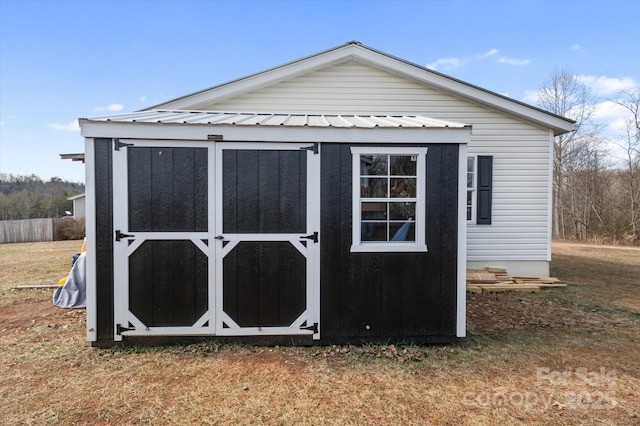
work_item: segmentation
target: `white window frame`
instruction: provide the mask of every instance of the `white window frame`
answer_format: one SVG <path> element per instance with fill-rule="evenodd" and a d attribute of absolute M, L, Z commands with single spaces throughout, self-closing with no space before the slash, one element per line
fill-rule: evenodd
<path fill-rule="evenodd" d="M 352 159 L 352 241 L 351 252 L 427 252 L 425 215 L 426 205 L 426 163 L 427 147 L 351 147 Z M 372 241 L 361 241 L 361 195 L 360 191 L 361 163 L 360 159 L 362 155 L 417 155 L 416 174 L 416 196 L 415 241 L 410 242 Z"/>
<path fill-rule="evenodd" d="M 465 199 L 465 203 L 467 202 L 469 193 L 471 193 L 471 217 L 467 219 L 467 223 L 474 224 L 476 223 L 477 211 L 477 178 L 478 174 L 477 165 L 477 156 L 473 155 L 469 155 L 467 158 L 465 180 L 465 184 L 467 188 L 467 194 Z M 469 171 L 468 166 L 468 160 L 472 158 L 473 164 L 473 174 L 472 185 L 470 188 L 467 183 Z M 467 210 L 465 207 L 465 217 L 467 217 Z"/>

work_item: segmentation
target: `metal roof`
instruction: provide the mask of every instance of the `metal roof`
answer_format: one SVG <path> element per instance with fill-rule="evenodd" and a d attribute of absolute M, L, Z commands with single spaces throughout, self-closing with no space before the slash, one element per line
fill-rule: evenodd
<path fill-rule="evenodd" d="M 555 136 L 575 130 L 576 121 L 498 93 L 452 77 L 447 75 L 375 49 L 356 41 L 352 41 L 345 44 L 259 72 L 145 108 L 143 111 L 165 109 L 202 109 L 221 100 L 247 93 L 336 63 L 341 60 L 356 59 L 379 68 L 422 83 L 481 103 L 549 127 L 554 130 Z"/>
<path fill-rule="evenodd" d="M 80 161 L 84 163 L 85 159 L 85 154 L 83 153 L 74 153 L 72 154 L 59 154 L 61 158 L 61 159 L 66 160 L 64 159 L 69 159 L 73 161 Z"/>
<path fill-rule="evenodd" d="M 461 128 L 470 126 L 461 123 L 415 115 L 392 116 L 388 115 L 361 115 L 315 114 L 251 113 L 174 110 L 151 110 L 87 119 L 88 121 L 109 122 L 154 123 L 189 124 L 229 125 L 242 126 L 271 126 L 314 127 L 358 128 Z"/>

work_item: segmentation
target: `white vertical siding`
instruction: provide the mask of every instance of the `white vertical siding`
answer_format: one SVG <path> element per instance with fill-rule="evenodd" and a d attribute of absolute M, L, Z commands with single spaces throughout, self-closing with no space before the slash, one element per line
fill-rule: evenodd
<path fill-rule="evenodd" d="M 493 155 L 493 212 L 491 225 L 468 224 L 467 261 L 482 262 L 496 266 L 514 261 L 530 261 L 545 265 L 549 261 L 550 157 L 551 136 L 549 130 L 528 123 L 482 105 L 434 89 L 391 73 L 351 60 L 209 106 L 205 109 L 222 111 L 345 114 L 349 113 L 399 115 L 419 115 L 471 124 L 473 128 L 468 155 Z"/>

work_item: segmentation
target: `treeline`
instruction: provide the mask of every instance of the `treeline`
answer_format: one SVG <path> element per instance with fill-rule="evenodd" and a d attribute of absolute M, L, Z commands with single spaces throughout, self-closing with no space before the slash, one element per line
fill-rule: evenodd
<path fill-rule="evenodd" d="M 576 171 L 567 176 L 565 189 L 562 200 L 560 216 L 562 220 L 556 234 L 556 238 L 586 241 L 607 244 L 640 245 L 640 234 L 639 224 L 640 210 L 638 204 L 640 193 L 638 189 L 640 185 L 640 174 L 632 175 L 629 171 L 614 168 L 599 170 L 584 170 Z"/>
<path fill-rule="evenodd" d="M 556 137 L 554 141 L 553 188 L 553 233 L 555 238 L 580 240 L 612 244 L 640 245 L 640 87 L 620 91 L 613 98 L 605 99 L 597 98 L 578 76 L 565 70 L 554 71 L 541 87 L 538 97 L 538 104 L 543 109 L 576 120 L 576 131 Z M 602 125 L 598 125 L 594 117 L 597 106 L 607 103 L 614 106 L 624 114 L 618 135 L 608 135 Z"/>
<path fill-rule="evenodd" d="M 64 217 L 67 211 L 72 211 L 72 202 L 67 198 L 85 192 L 84 184 L 66 181 L 56 177 L 52 178 L 48 181 L 44 181 L 38 176 L 33 174 L 28 176 L 7 174 L 0 173 L 0 220 L 12 220 L 42 218 L 53 218 Z"/>

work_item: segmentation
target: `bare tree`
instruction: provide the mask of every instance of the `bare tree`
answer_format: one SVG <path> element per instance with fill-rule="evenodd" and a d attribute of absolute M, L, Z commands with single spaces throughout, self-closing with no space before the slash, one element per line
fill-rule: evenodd
<path fill-rule="evenodd" d="M 598 136 L 599 130 L 590 120 L 596 105 L 597 100 L 588 87 L 578 79 L 578 76 L 565 69 L 553 71 L 549 77 L 543 83 L 538 95 L 538 105 L 549 112 L 575 120 L 577 129 L 575 132 L 558 136 L 554 139 L 553 182 L 553 231 L 556 238 L 566 238 L 565 225 L 567 215 L 577 217 L 575 198 L 570 194 L 565 194 L 568 186 L 571 182 L 567 175 L 572 175 L 580 168 L 581 158 L 589 155 L 588 151 L 594 151 L 594 141 L 601 139 Z"/>
<path fill-rule="evenodd" d="M 619 98 L 612 100 L 616 103 L 626 109 L 630 112 L 629 121 L 632 139 L 635 141 L 636 145 L 633 149 L 636 154 L 640 154 L 638 145 L 640 140 L 640 88 L 621 90 Z"/>
<path fill-rule="evenodd" d="M 624 171 L 624 181 L 626 188 L 625 198 L 628 202 L 627 209 L 629 216 L 629 225 L 631 234 L 631 238 L 633 243 L 640 241 L 640 87 L 635 89 L 622 91 L 619 98 L 613 101 L 619 105 L 628 110 L 630 114 L 625 121 L 625 126 L 621 141 L 618 145 L 622 148 L 624 155 L 623 159 Z"/>
<path fill-rule="evenodd" d="M 586 140 L 583 147 L 573 163 L 568 165 L 565 171 L 565 182 L 564 195 L 567 224 L 572 224 L 572 235 L 575 239 L 584 240 L 596 237 L 602 234 L 606 227 L 605 213 L 607 201 L 606 171 L 609 167 L 609 161 L 600 138 Z"/>

